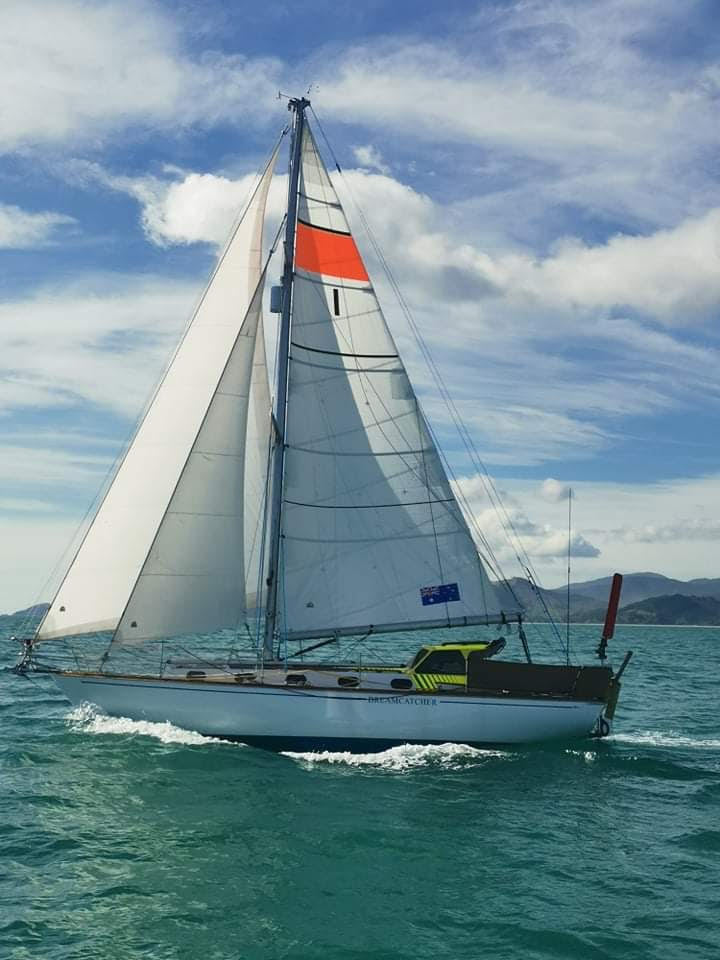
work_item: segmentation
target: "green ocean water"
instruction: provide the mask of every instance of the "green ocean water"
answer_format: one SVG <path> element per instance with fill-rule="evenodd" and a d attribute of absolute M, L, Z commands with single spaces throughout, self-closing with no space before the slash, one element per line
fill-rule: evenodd
<path fill-rule="evenodd" d="M 248 958 L 461 958 L 709 960 L 720 956 L 720 629 L 622 627 L 614 641 L 615 661 L 629 647 L 636 652 L 625 679 L 614 734 L 611 739 L 485 751 L 462 746 L 400 747 L 375 755 L 280 755 L 213 740 L 174 727 L 101 717 L 89 709 L 71 710 L 49 678 L 21 679 L 7 672 L 0 675 L 0 960 L 126 960 L 244 960 Z M 576 627 L 574 631 L 576 657 L 589 663 L 598 628 Z M 0 640 L 0 667 L 13 663 L 14 648 Z"/>

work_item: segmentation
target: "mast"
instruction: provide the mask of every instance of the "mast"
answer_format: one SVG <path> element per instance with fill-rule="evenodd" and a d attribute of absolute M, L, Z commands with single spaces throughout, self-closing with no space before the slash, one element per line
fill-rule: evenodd
<path fill-rule="evenodd" d="M 272 458 L 272 476 L 270 514 L 270 550 L 267 583 L 267 595 L 264 646 L 265 658 L 273 659 L 273 641 L 277 618 L 283 488 L 282 487 L 285 453 L 286 410 L 292 291 L 294 274 L 295 235 L 302 142 L 306 108 L 310 105 L 310 101 L 302 97 L 290 99 L 288 109 L 294 111 L 294 117 L 290 156 L 290 168 L 284 248 L 284 270 L 282 280 L 282 304 L 279 333 L 275 409 L 275 441 Z"/>

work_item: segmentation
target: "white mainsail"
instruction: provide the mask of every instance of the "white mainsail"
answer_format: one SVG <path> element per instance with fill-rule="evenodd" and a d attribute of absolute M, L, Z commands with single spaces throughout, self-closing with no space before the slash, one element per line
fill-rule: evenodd
<path fill-rule="evenodd" d="M 335 192 L 308 127 L 303 128 L 289 369 L 282 521 L 282 633 L 296 639 L 415 627 L 485 622 L 501 618 L 501 610 L 459 506 L 456 501 Z"/>
<path fill-rule="evenodd" d="M 116 628 L 150 550 L 214 396 L 224 370 L 236 372 L 247 360 L 242 346 L 243 358 L 227 363 L 260 282 L 262 271 L 262 232 L 267 195 L 277 155 L 277 148 L 224 252 L 179 347 L 38 632 L 38 640 Z M 253 409 L 269 394 L 263 351 L 257 353 L 254 374 Z M 241 542 L 235 561 L 242 563 L 245 535 L 236 522 L 232 529 Z M 245 570 L 237 568 L 234 575 L 244 604 Z M 253 335 L 247 339 L 251 365 L 259 321 L 257 317 Z M 208 469 L 208 480 L 229 479 L 220 471 Z M 229 427 L 234 430 L 241 425 L 236 411 L 229 415 Z M 218 402 L 217 420 L 222 419 L 222 401 Z M 235 452 L 234 439 L 224 441 Z M 172 624 L 178 625 L 182 617 L 178 613 Z M 261 469 L 256 457 L 254 475 Z M 258 487 L 257 475 L 249 486 Z M 198 620 L 194 611 L 187 622 Z M 209 420 L 216 422 L 215 412 Z"/>

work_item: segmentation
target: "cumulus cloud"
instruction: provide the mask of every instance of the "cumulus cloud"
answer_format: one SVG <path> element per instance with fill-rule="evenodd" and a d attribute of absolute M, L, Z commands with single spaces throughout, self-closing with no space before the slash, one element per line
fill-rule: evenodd
<path fill-rule="evenodd" d="M 10 1 L 4 5 L 0 55 L 8 102 L 0 120 L 0 150 L 99 150 L 122 131 L 123 140 L 205 129 L 229 121 L 246 129 L 278 116 L 274 93 L 298 72 L 321 80 L 315 107 L 339 127 L 351 117 L 355 163 L 336 183 L 358 197 L 448 381 L 459 408 L 489 463 L 526 466 L 595 455 L 622 433 L 621 418 L 655 415 L 684 403 L 708 404 L 718 398 L 720 357 L 711 324 L 720 306 L 719 213 L 709 156 L 716 155 L 720 133 L 715 118 L 720 81 L 717 68 L 686 58 L 655 58 L 652 38 L 660 23 L 667 34 L 687 12 L 668 0 L 530 3 L 480 6 L 463 19 L 463 34 L 419 43 L 416 37 L 376 38 L 366 46 L 336 44 L 331 62 L 325 49 L 299 65 L 215 52 L 164 7 L 149 0 L 88 4 L 75 0 Z M 203 283 L 208 249 L 198 248 L 198 281 L 178 283 L 155 277 L 88 278 L 15 296 L 0 312 L 0 409 L 81 407 L 131 419 L 140 407 Z M 647 543 L 675 543 L 662 565 L 713 565 L 712 525 L 687 510 L 688 521 L 657 523 L 657 517 L 675 517 L 682 489 L 582 490 L 581 509 L 594 523 L 570 545 L 580 568 L 592 576 L 602 562 L 647 567 Z M 136 199 L 145 236 L 156 246 L 222 244 L 253 179 L 234 170 L 152 170 L 134 176 L 86 167 L 84 176 Z M 562 500 L 535 482 L 511 508 L 511 517 L 539 565 L 552 574 L 567 547 Z M 447 434 L 448 418 L 360 229 L 357 238 L 383 296 L 384 305 L 431 419 Z M 0 239 L 17 248 L 45 243 L 74 225 L 61 214 L 0 207 Z M 60 473 L 89 478 L 101 465 L 58 460 Z M 281 181 L 270 199 L 271 219 L 279 217 L 285 188 Z M 413 170 L 415 188 L 390 175 L 390 170 Z M 483 519 L 499 544 L 501 532 L 488 512 Z M 707 505 L 715 495 L 704 487 L 696 502 Z M 442 202 L 427 195 L 427 184 L 437 183 Z M 694 536 L 673 540 L 676 526 Z M 348 214 L 356 229 L 360 223 L 349 201 Z M 11 456 L 23 462 L 19 440 Z"/>
<path fill-rule="evenodd" d="M 487 483 L 482 476 L 458 477 L 457 488 L 461 493 L 480 529 L 489 542 L 506 575 L 525 575 L 525 571 L 516 569 L 516 556 L 519 542 L 532 560 L 538 559 L 546 561 L 567 557 L 568 547 L 568 537 L 567 528 L 562 528 L 550 522 L 538 522 L 530 517 L 516 496 L 506 490 L 498 490 L 498 498 L 502 505 L 499 509 L 491 501 L 497 498 L 488 494 Z M 598 558 L 602 551 L 578 531 L 572 533 L 570 542 L 571 556 L 581 558 Z M 543 510 L 542 504 L 536 501 L 533 505 L 534 512 L 539 513 Z"/>
<path fill-rule="evenodd" d="M 720 474 L 714 473 L 706 476 L 662 482 L 573 482 L 573 490 L 579 495 L 573 515 L 575 529 L 600 551 L 599 557 L 573 551 L 573 577 L 580 580 L 609 575 L 615 572 L 655 571 L 680 579 L 719 576 L 718 545 L 720 534 L 715 518 L 720 515 Z M 562 501 L 554 503 L 543 498 L 540 485 L 530 480 L 504 479 L 505 496 L 513 503 L 522 505 L 526 513 L 558 533 L 556 547 L 567 547 L 567 503 Z M 557 557 L 534 554 L 534 563 L 545 586 L 558 586 L 564 581 L 563 550 Z M 511 554 L 500 559 L 507 568 L 514 571 Z M 483 510 L 482 500 L 476 500 L 477 509 Z"/>
<path fill-rule="evenodd" d="M 720 271 L 714 268 L 714 233 L 720 210 L 648 236 L 618 237 L 592 246 L 568 240 L 542 258 L 520 251 L 484 250 L 479 236 L 472 241 L 453 232 L 453 210 L 392 176 L 364 169 L 350 169 L 334 179 L 427 412 L 435 424 L 448 425 L 449 417 L 437 394 L 357 215 L 355 201 L 360 203 L 382 248 L 391 254 L 393 270 L 443 368 L 452 370 L 452 394 L 489 464 L 536 464 L 571 457 L 589 458 L 613 442 L 613 419 L 651 414 L 674 406 L 691 371 L 694 396 L 720 395 L 716 373 L 720 356 L 715 346 L 682 342 L 666 326 L 707 314 L 713 304 L 720 305 Z M 222 245 L 254 182 L 254 177 L 166 168 L 161 174 L 132 177 L 77 161 L 67 170 L 76 181 L 97 184 L 131 195 L 140 205 L 140 219 L 147 237 L 158 246 L 200 243 Z M 566 350 L 569 336 L 576 346 L 583 339 L 613 354 L 612 364 L 587 367 L 583 359 Z M 277 176 L 269 197 L 269 234 L 273 233 L 284 206 L 286 179 Z M 636 310 L 658 309 L 660 318 L 620 317 L 616 309 L 626 301 Z M 662 304 L 654 290 L 664 282 L 666 297 Z M 623 343 L 622 357 L 617 359 L 617 343 Z M 658 368 L 673 375 L 656 376 Z"/>
<path fill-rule="evenodd" d="M 567 485 L 560 482 L 553 478 L 547 478 L 540 487 L 540 494 L 542 498 L 551 502 L 558 502 L 562 500 L 567 500 L 571 493 L 571 488 Z"/>
<path fill-rule="evenodd" d="M 11 249 L 25 249 L 42 246 L 58 238 L 62 229 L 77 224 L 75 218 L 54 212 L 28 212 L 17 206 L 0 203 L 0 248 Z"/>
<path fill-rule="evenodd" d="M 535 543 L 531 544 L 529 552 L 536 557 L 566 557 L 568 550 L 567 532 L 555 531 L 547 534 Z M 570 543 L 570 552 L 572 557 L 596 558 L 600 556 L 600 550 L 586 539 L 583 535 L 576 533 L 571 536 Z"/>
<path fill-rule="evenodd" d="M 140 206 L 140 220 L 148 241 L 160 247 L 204 243 L 219 247 L 224 245 L 237 218 L 244 209 L 258 181 L 258 173 L 249 173 L 234 179 L 223 175 L 181 170 L 167 166 L 164 176 L 149 176 L 134 177 L 110 172 L 97 163 L 74 161 L 61 167 L 64 176 L 73 182 L 88 185 L 98 185 L 132 196 Z M 273 178 L 268 198 L 266 234 L 272 235 L 284 212 L 287 189 L 287 176 L 279 175 Z"/>
<path fill-rule="evenodd" d="M 353 147 L 353 154 L 357 162 L 361 168 L 373 170 L 382 174 L 390 174 L 390 167 L 385 163 L 379 150 L 374 145 L 360 145 Z"/>
<path fill-rule="evenodd" d="M 629 307 L 675 323 L 682 323 L 697 315 L 703 316 L 720 303 L 720 206 L 699 217 L 687 219 L 671 229 L 665 229 L 646 235 L 616 235 L 603 244 L 589 246 L 576 239 L 567 239 L 559 244 L 552 255 L 542 260 L 515 254 L 502 256 L 488 266 L 491 280 L 510 295 L 557 306 L 585 309 L 608 309 L 612 307 Z"/>

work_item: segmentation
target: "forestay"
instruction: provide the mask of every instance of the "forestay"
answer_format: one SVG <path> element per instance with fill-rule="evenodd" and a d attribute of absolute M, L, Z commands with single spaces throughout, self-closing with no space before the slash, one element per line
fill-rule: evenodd
<path fill-rule="evenodd" d="M 262 230 L 266 201 L 277 153 L 277 148 L 224 252 L 179 347 L 38 632 L 38 640 L 116 628 L 150 550 L 226 365 L 236 373 L 247 361 L 245 354 L 228 365 L 228 360 L 259 283 L 262 270 Z M 258 489 L 263 468 L 257 416 L 268 395 L 264 350 L 257 347 L 252 404 L 252 461 L 250 487 Z M 243 545 L 235 555 L 235 582 L 242 584 L 241 599 L 244 603 L 244 592 Z M 257 525 L 257 502 L 246 526 L 248 539 Z M 169 600 L 176 611 L 168 616 L 175 626 L 182 620 L 175 601 Z M 227 414 L 233 430 L 240 425 L 238 410 Z M 206 468 L 223 483 L 231 482 L 222 470 Z M 232 446 L 236 474 L 234 490 L 239 490 L 237 448 Z M 248 553 L 257 571 L 257 551 Z M 246 538 L 236 523 L 233 535 Z M 246 343 L 262 343 L 253 333 Z M 216 450 L 214 468 L 221 454 Z"/>
<path fill-rule="evenodd" d="M 302 144 L 289 371 L 283 511 L 281 608 L 286 635 L 297 638 L 419 627 L 495 621 L 503 616 L 441 463 L 336 194 L 307 126 Z"/>

